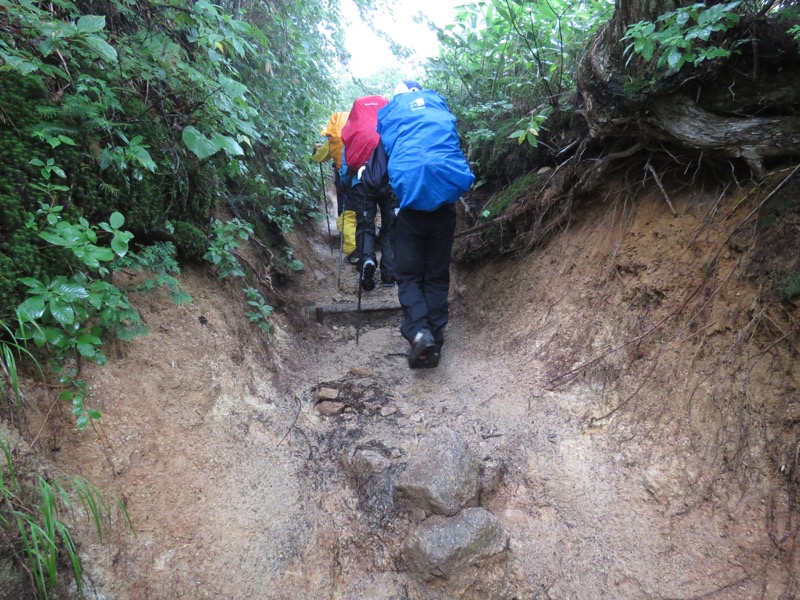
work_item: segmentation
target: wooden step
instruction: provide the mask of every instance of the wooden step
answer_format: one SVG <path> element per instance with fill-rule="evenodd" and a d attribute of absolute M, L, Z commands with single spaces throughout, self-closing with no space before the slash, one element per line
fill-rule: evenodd
<path fill-rule="evenodd" d="M 325 314 L 356 314 L 358 311 L 358 302 L 340 302 L 342 303 L 316 304 L 307 308 L 306 312 L 309 318 L 313 318 L 319 323 L 323 323 Z M 385 311 L 397 311 L 401 310 L 401 306 L 396 298 L 386 299 L 362 299 L 361 306 L 361 311 L 367 313 Z"/>

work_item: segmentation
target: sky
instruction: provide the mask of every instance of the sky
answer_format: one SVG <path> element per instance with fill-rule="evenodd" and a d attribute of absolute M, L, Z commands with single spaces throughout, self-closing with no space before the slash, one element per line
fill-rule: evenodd
<path fill-rule="evenodd" d="M 379 26 L 388 32 L 397 42 L 416 49 L 421 57 L 432 56 L 437 53 L 438 43 L 435 33 L 429 30 L 424 23 L 420 24 L 414 22 L 413 15 L 422 12 L 440 27 L 453 22 L 456 11 L 454 7 L 463 4 L 465 0 L 396 0 L 395 18 L 378 20 Z M 351 23 L 347 28 L 345 35 L 345 44 L 352 57 L 350 63 L 350 72 L 357 77 L 365 77 L 377 71 L 383 67 L 397 64 L 397 60 L 391 52 L 387 43 L 375 35 L 372 30 L 360 21 L 357 10 L 350 0 L 342 0 L 342 8 L 345 20 Z"/>

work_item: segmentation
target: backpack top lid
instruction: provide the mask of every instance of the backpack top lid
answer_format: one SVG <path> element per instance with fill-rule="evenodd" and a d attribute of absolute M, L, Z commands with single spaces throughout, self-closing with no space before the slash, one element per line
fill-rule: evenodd
<path fill-rule="evenodd" d="M 342 130 L 349 116 L 348 112 L 339 111 L 332 114 L 325 129 L 323 130 L 322 135 L 328 137 L 331 157 L 333 158 L 334 164 L 337 170 L 341 169 L 343 146 L 341 135 Z"/>
<path fill-rule="evenodd" d="M 393 92 L 394 95 L 415 91 L 421 91 L 423 88 L 419 83 L 414 80 L 404 80 L 397 84 Z"/>
<path fill-rule="evenodd" d="M 377 132 L 377 111 L 388 103 L 388 99 L 382 96 L 365 96 L 355 100 L 346 123 L 341 132 L 341 137 L 345 147 L 346 163 L 351 171 L 355 172 L 368 161 L 380 138 Z"/>

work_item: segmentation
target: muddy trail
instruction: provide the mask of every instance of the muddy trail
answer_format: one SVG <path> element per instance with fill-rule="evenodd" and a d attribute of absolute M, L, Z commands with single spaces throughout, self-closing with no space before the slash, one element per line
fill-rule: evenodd
<path fill-rule="evenodd" d="M 80 536 L 90 597 L 116 599 L 534 599 L 798 598 L 797 522 L 784 473 L 788 411 L 797 404 L 800 369 L 790 346 L 766 324 L 788 317 L 757 302 L 758 288 L 740 276 L 746 251 L 734 231 L 758 200 L 697 193 L 673 199 L 674 217 L 657 193 L 632 201 L 612 192 L 575 215 L 572 225 L 530 256 L 452 272 L 450 323 L 439 369 L 412 371 L 406 365 L 407 344 L 398 333 L 398 310 L 316 314 L 310 307 L 356 301 L 356 272 L 346 264 L 337 290 L 337 239 L 329 240 L 324 222 L 292 237 L 295 254 L 307 267 L 298 280 L 278 290 L 284 302 L 270 336 L 247 324 L 239 282 L 218 283 L 206 271 L 187 269 L 181 278 L 194 303 L 177 307 L 160 294 L 135 299 L 151 333 L 115 348 L 106 367 L 85 367 L 84 376 L 105 414 L 100 428 L 77 434 L 48 391 L 42 388 L 27 426 L 59 470 L 81 474 L 125 502 L 136 527 L 135 537 L 117 522 L 102 543 L 86 528 Z M 496 517 L 508 537 L 507 548 L 487 562 L 468 564 L 444 577 L 423 578 L 403 560 L 403 544 L 426 520 L 425 512 L 396 503 L 395 480 L 423 443 L 444 428 L 456 432 L 481 464 L 481 493 L 477 504 Z M 395 290 L 381 287 L 363 296 L 365 307 L 396 300 Z M 367 449 L 376 459 L 365 472 L 352 458 Z"/>

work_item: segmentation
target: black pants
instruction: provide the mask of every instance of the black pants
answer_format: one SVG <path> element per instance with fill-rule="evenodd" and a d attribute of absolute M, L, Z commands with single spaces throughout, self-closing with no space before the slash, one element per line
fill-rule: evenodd
<path fill-rule="evenodd" d="M 337 200 L 337 216 L 342 214 L 345 209 L 345 206 L 347 202 L 347 196 L 349 191 L 342 181 L 339 172 L 334 165 L 334 182 Z"/>
<path fill-rule="evenodd" d="M 429 328 L 440 349 L 444 340 L 444 329 L 449 319 L 448 298 L 450 276 L 449 268 L 456 223 L 456 214 L 454 205 L 447 205 L 433 212 L 427 212 L 404 209 L 399 212 L 395 219 L 391 239 L 395 258 L 394 273 L 398 286 L 399 300 L 404 312 L 404 319 L 401 325 L 401 335 L 410 342 L 423 327 Z"/>
<path fill-rule="evenodd" d="M 356 210 L 356 244 L 362 260 L 369 258 L 376 259 L 376 240 L 375 219 L 379 209 L 381 214 L 381 226 L 379 234 L 381 256 L 380 265 L 382 276 L 392 274 L 394 269 L 393 253 L 390 241 L 390 231 L 394 218 L 392 207 L 394 196 L 388 185 L 377 192 L 368 192 L 365 184 L 357 184 L 351 188 L 350 198 Z"/>

